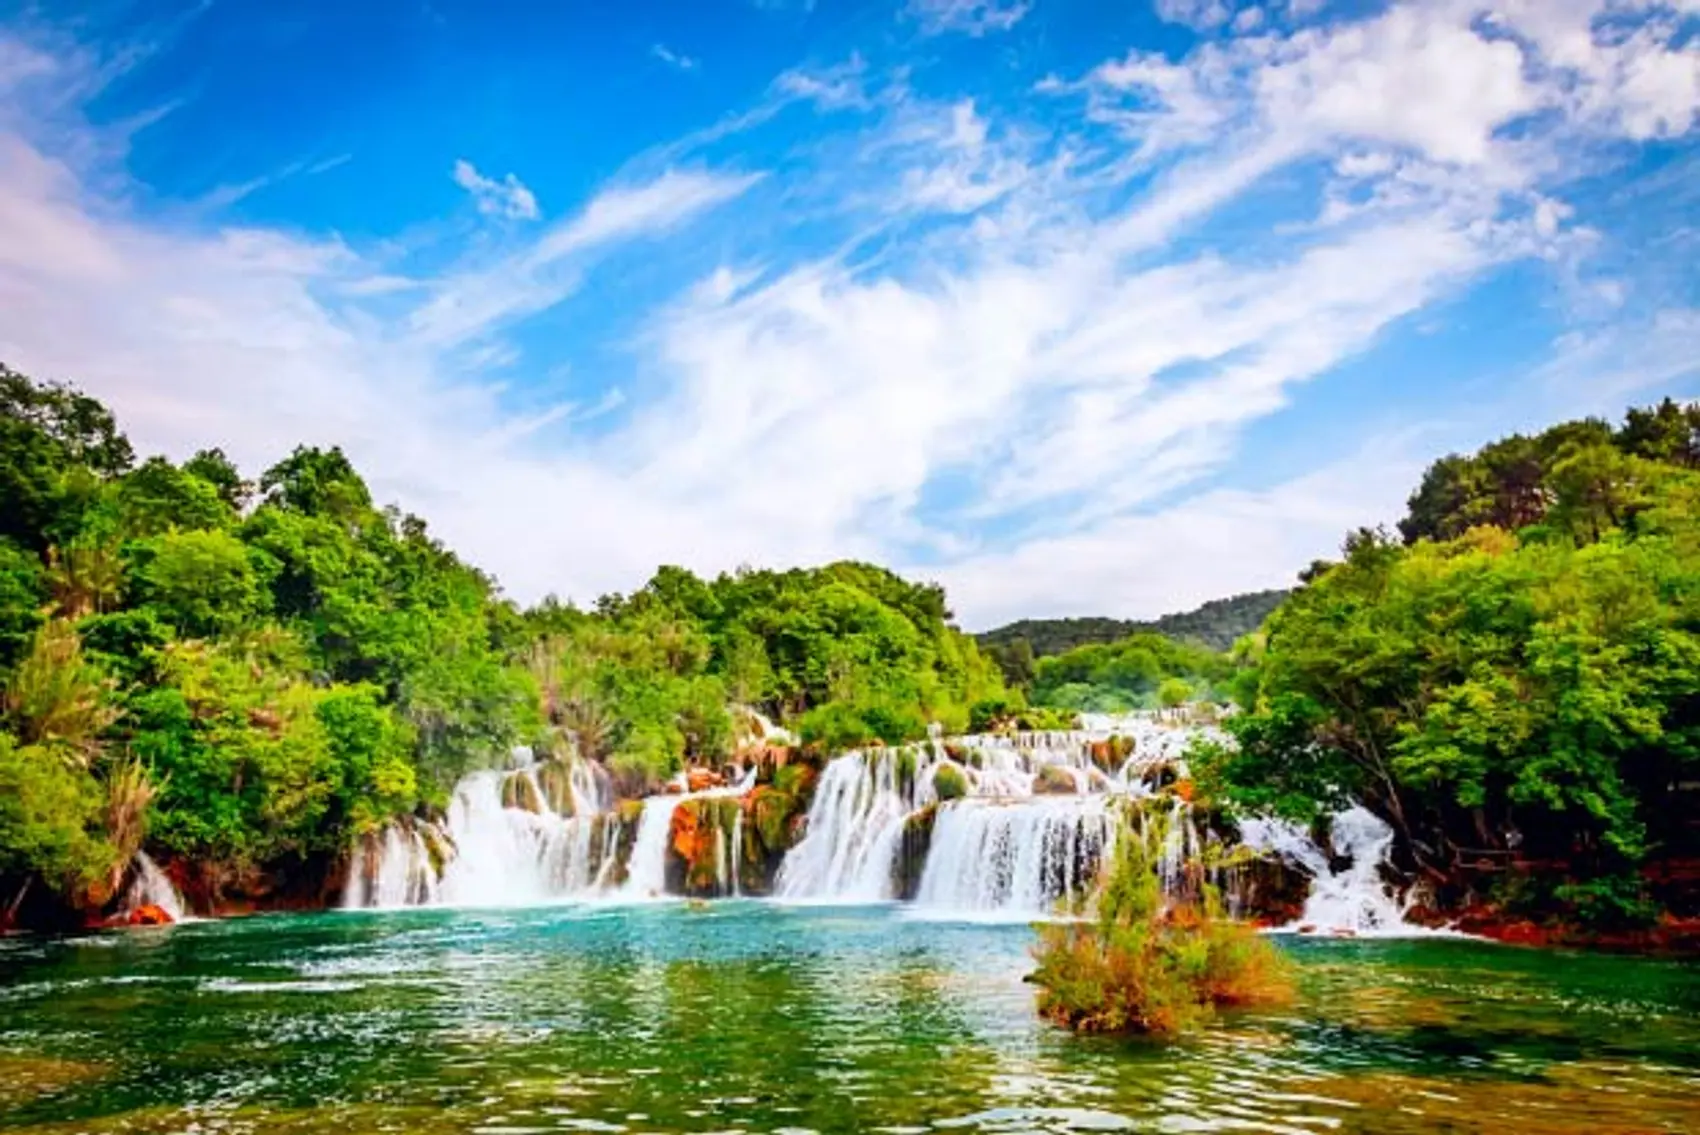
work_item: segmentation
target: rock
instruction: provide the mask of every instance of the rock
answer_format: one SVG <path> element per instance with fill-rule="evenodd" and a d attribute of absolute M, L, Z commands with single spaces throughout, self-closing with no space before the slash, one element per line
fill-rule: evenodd
<path fill-rule="evenodd" d="M 539 815 L 545 810 L 536 784 L 530 776 L 522 772 L 517 772 L 508 776 L 504 781 L 502 787 L 502 803 L 505 808 L 513 808 Z"/>
<path fill-rule="evenodd" d="M 130 926 L 147 926 L 170 925 L 175 921 L 162 907 L 151 904 L 144 904 L 130 911 L 123 919 L 124 924 Z"/>
<path fill-rule="evenodd" d="M 1064 768 L 1052 765 L 1042 766 L 1033 786 L 1034 795 L 1077 795 L 1079 791 L 1078 781 L 1070 771 Z"/>
<path fill-rule="evenodd" d="M 550 759 L 539 763 L 535 772 L 535 777 L 548 808 L 558 815 L 569 818 L 575 815 L 575 805 L 571 781 L 571 768 L 561 760 Z"/>
<path fill-rule="evenodd" d="M 697 767 L 687 769 L 686 776 L 687 790 L 692 793 L 725 787 L 726 782 L 724 777 L 710 769 Z"/>

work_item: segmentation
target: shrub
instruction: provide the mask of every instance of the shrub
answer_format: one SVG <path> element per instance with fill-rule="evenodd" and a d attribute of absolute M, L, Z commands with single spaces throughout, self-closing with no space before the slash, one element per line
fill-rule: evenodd
<path fill-rule="evenodd" d="M 877 741 L 892 745 L 918 740 L 926 737 L 926 723 L 916 709 L 895 704 L 832 702 L 807 712 L 798 723 L 802 743 L 832 752 L 858 748 Z"/>
<path fill-rule="evenodd" d="M 1006 726 L 1016 719 L 1019 714 L 1027 708 L 1025 699 L 1018 690 L 998 694 L 975 702 L 969 709 L 968 732 L 976 734 L 991 732 Z"/>
<path fill-rule="evenodd" d="M 1577 921 L 1590 930 L 1601 931 L 1642 929 L 1658 921 L 1659 907 L 1648 897 L 1644 882 L 1637 876 L 1605 876 L 1590 880 L 1563 884 L 1554 888 L 1553 897 L 1568 905 Z"/>
<path fill-rule="evenodd" d="M 939 799 L 945 801 L 960 799 L 968 794 L 969 786 L 967 778 L 962 769 L 955 764 L 945 763 L 939 766 L 934 775 L 934 787 Z"/>
<path fill-rule="evenodd" d="M 1041 768 L 1034 782 L 1033 791 L 1036 795 L 1077 795 L 1081 790 L 1074 775 L 1070 770 L 1054 765 L 1046 765 Z"/>
<path fill-rule="evenodd" d="M 1119 841 L 1114 863 L 1100 890 L 1096 922 L 1041 926 L 1035 955 L 1039 968 L 1027 979 L 1039 987 L 1038 1008 L 1043 1017 L 1079 1032 L 1134 1033 L 1170 1038 L 1202 1023 L 1218 1007 L 1285 1003 L 1292 995 L 1290 964 L 1282 954 L 1250 927 L 1224 918 L 1212 891 L 1180 904 L 1168 904 L 1162 892 L 1154 848 L 1162 846 L 1165 825 L 1152 823 L 1143 838 L 1130 831 Z"/>
<path fill-rule="evenodd" d="M 1068 731 L 1080 729 L 1080 717 L 1074 710 L 1039 707 L 1033 707 L 1020 712 L 1015 719 L 1018 731 Z"/>
<path fill-rule="evenodd" d="M 1159 704 L 1165 708 L 1175 708 L 1185 704 L 1193 699 L 1195 691 L 1192 685 L 1182 678 L 1172 677 L 1164 680 L 1159 686 L 1156 693 Z"/>

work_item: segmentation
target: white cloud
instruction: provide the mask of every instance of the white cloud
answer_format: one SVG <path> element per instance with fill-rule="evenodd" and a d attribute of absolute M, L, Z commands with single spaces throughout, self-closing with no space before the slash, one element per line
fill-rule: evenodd
<path fill-rule="evenodd" d="M 1209 30 L 1225 24 L 1234 16 L 1232 5 L 1223 0 L 1155 0 L 1155 10 L 1160 19 L 1202 30 Z"/>
<path fill-rule="evenodd" d="M 470 193 L 480 213 L 520 220 L 536 220 L 540 214 L 535 195 L 511 172 L 500 180 L 485 177 L 466 159 L 457 159 L 453 168 L 453 178 L 456 184 Z"/>
<path fill-rule="evenodd" d="M 939 575 L 957 609 L 968 613 L 973 629 L 988 628 L 1021 618 L 1081 616 L 1113 611 L 1145 616 L 1186 609 L 1223 596 L 1293 585 L 1298 570 L 1316 559 L 1335 557 L 1346 532 L 1361 524 L 1397 514 L 1424 461 L 1399 438 L 1381 438 L 1345 459 L 1264 490 L 1214 490 L 1162 509 L 1110 519 L 1067 534 L 1037 538 L 1008 551 L 987 554 L 947 568 Z"/>
<path fill-rule="evenodd" d="M 1489 30 L 1480 5 L 1443 0 L 1350 23 L 1235 38 L 1230 25 L 1180 59 L 1124 52 L 1044 102 L 1064 115 L 1039 128 L 986 99 L 894 97 L 863 59 L 780 75 L 762 105 L 692 143 L 720 145 L 798 101 L 865 112 L 820 123 L 856 132 L 849 143 L 794 153 L 766 176 L 705 167 L 686 145 L 655 154 L 552 225 L 499 233 L 508 243 L 428 276 L 373 249 L 267 230 L 208 231 L 139 215 L 121 171 L 91 171 L 0 120 L 0 358 L 45 376 L 74 378 L 114 403 L 141 444 L 181 453 L 218 441 L 254 470 L 301 441 L 343 444 L 372 477 L 376 493 L 415 510 L 523 597 L 633 587 L 660 561 L 713 569 L 855 556 L 929 565 L 969 623 L 1044 613 L 1152 614 L 1248 587 L 1280 584 L 1354 525 L 1392 516 L 1422 461 L 1415 444 L 1385 441 L 1269 485 L 1249 470 L 1242 488 L 1213 487 L 1247 431 L 1405 320 L 1509 260 L 1567 253 L 1588 219 L 1565 193 L 1582 142 L 1686 130 L 1680 39 L 1627 35 L 1504 0 Z M 726 263 L 702 262 L 617 345 L 632 358 L 632 375 L 587 376 L 580 359 L 521 357 L 503 331 L 572 299 L 600 257 L 719 219 L 733 213 L 704 245 L 727 247 Z M 1596 328 L 1565 341 L 1539 382 L 1556 391 L 1649 389 L 1690 376 L 1695 314 L 1677 307 L 1635 331 Z M 1309 219 L 1235 242 L 1211 239 L 1217 213 L 1299 162 L 1320 188 L 1284 188 Z M 823 198 L 851 212 L 841 250 L 800 260 L 789 238 L 799 203 Z M 584 385 L 514 410 L 503 387 L 475 371 L 570 363 Z M 0 36 L 0 82 L 53 83 L 61 78 Z M 509 216 L 518 179 L 493 180 L 466 164 L 463 186 Z M 85 122 L 60 140 L 79 156 L 106 152 Z"/>
<path fill-rule="evenodd" d="M 721 175 L 695 171 L 670 170 L 646 183 L 612 187 L 597 195 L 579 214 L 546 231 L 534 242 L 492 264 L 453 273 L 432 286 L 432 297 L 409 316 L 410 331 L 422 340 L 441 347 L 457 344 L 559 303 L 579 287 L 576 269 L 577 258 L 609 243 L 665 234 L 702 212 L 738 196 L 760 179 L 754 175 Z"/>
<path fill-rule="evenodd" d="M 774 81 L 773 88 L 778 97 L 812 102 L 821 110 L 867 107 L 868 101 L 864 88 L 866 65 L 860 55 L 852 55 L 846 62 L 826 68 L 794 68 L 783 73 Z"/>
<path fill-rule="evenodd" d="M 1656 312 L 1651 319 L 1628 321 L 1615 325 L 1572 332 L 1555 344 L 1555 356 L 1535 374 L 1545 396 L 1566 406 L 1608 416 L 1616 414 L 1626 401 L 1680 382 L 1700 380 L 1700 308 L 1672 308 Z"/>
<path fill-rule="evenodd" d="M 1009 30 L 1022 20 L 1030 8 L 1029 0 L 909 0 L 908 15 L 919 23 L 926 34 L 954 32 L 977 36 Z"/>
<path fill-rule="evenodd" d="M 1026 163 L 999 146 L 988 144 L 988 127 L 970 99 L 951 105 L 947 115 L 915 132 L 912 140 L 934 156 L 933 161 L 923 157 L 905 171 L 899 203 L 908 208 L 958 214 L 971 214 L 1007 196 L 1031 175 Z"/>
<path fill-rule="evenodd" d="M 690 56 L 675 51 L 661 43 L 654 43 L 650 50 L 651 56 L 672 67 L 681 71 L 694 71 L 699 65 L 698 60 Z"/>

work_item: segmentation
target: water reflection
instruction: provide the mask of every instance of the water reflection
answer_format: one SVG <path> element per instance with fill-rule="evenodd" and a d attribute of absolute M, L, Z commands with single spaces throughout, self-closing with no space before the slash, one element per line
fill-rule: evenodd
<path fill-rule="evenodd" d="M 339 1131 L 999 1131 L 1675 1131 L 1700 1129 L 1700 972 L 1684 964 L 1523 951 L 1462 942 L 1295 942 L 1303 994 L 1296 1008 L 1230 1019 L 1182 1046 L 1065 1036 L 1037 1022 L 1027 985 L 1029 933 L 1018 927 L 918 924 L 883 908 L 833 910 L 727 903 L 704 910 L 675 905 L 510 912 L 272 917 L 73 940 L 0 944 L 0 1131 Z"/>

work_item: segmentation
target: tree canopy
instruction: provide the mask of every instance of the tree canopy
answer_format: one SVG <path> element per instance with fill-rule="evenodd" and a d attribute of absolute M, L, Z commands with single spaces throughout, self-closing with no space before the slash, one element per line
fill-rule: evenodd
<path fill-rule="evenodd" d="M 1651 858 L 1695 853 L 1700 747 L 1700 475 L 1695 470 L 1697 409 L 1669 403 L 1630 414 L 1621 429 L 1588 420 L 1489 445 L 1473 457 L 1447 457 L 1429 469 L 1400 528 L 1403 541 L 1373 529 L 1352 535 L 1340 563 L 1321 565 L 1270 619 L 1247 696 L 1250 711 L 1230 723 L 1239 745 L 1205 760 L 1220 790 L 1252 810 L 1272 808 L 1302 817 L 1351 797 L 1364 802 L 1396 827 L 1412 860 L 1446 878 L 1512 857 L 1524 865 L 1498 885 L 1536 888 L 1593 919 L 1638 918 L 1648 909 L 1639 870 Z"/>
<path fill-rule="evenodd" d="M 221 449 L 208 448 L 179 464 L 158 456 L 139 461 L 110 411 L 86 395 L 0 367 L 0 843 L 0 921 L 9 896 L 37 880 L 74 905 L 105 904 L 139 846 L 192 862 L 214 889 L 256 872 L 346 853 L 353 840 L 403 813 L 440 808 L 463 772 L 504 760 L 514 745 L 563 746 L 608 762 L 631 792 L 654 787 L 689 761 L 713 762 L 731 755 L 744 706 L 789 724 L 823 745 L 915 739 L 934 720 L 961 729 L 975 701 L 1004 693 L 999 671 L 952 622 L 942 590 L 858 562 L 782 572 L 746 570 L 709 580 L 666 566 L 642 589 L 580 610 L 552 599 L 524 612 L 501 595 L 494 581 L 435 540 L 422 519 L 380 506 L 343 451 L 301 446 L 250 482 Z"/>

